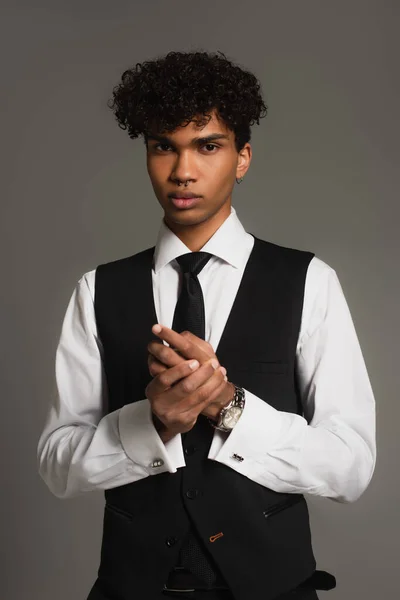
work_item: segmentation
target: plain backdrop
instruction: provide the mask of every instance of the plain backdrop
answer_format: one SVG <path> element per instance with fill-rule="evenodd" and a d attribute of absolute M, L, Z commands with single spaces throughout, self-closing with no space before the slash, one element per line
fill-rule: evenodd
<path fill-rule="evenodd" d="M 66 307 L 79 277 L 99 264 L 127 256 L 153 245 L 163 213 L 153 193 L 146 169 L 144 144 L 118 128 L 107 102 L 124 69 L 172 50 L 218 50 L 259 77 L 268 107 L 268 116 L 252 129 L 253 162 L 242 184 L 234 189 L 233 204 L 245 228 L 257 236 L 279 244 L 313 251 L 337 271 L 353 316 L 377 402 L 378 461 L 371 485 L 357 502 L 349 504 L 308 496 L 317 565 L 337 575 L 336 590 L 320 593 L 320 599 L 341 600 L 395 598 L 397 594 L 400 483 L 398 473 L 400 411 L 398 354 L 399 252 L 399 3 L 395 1 L 189 1 L 13 1 L 1 2 L 1 237 L 1 374 L 2 412 L 0 436 L 3 460 L 1 498 L 2 520 L 1 597 L 7 600 L 84 600 L 96 577 L 101 543 L 103 493 L 93 493 L 62 501 L 51 494 L 37 473 L 36 448 L 52 392 L 55 352 Z"/>

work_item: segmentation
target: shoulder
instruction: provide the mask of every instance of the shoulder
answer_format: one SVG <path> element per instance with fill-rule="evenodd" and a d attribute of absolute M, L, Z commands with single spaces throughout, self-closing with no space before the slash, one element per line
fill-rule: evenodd
<path fill-rule="evenodd" d="M 331 296 L 334 288 L 340 288 L 340 286 L 336 272 L 330 265 L 315 255 L 309 264 L 305 284 L 303 309 L 302 326 L 303 333 L 307 332 L 310 337 L 326 317 Z"/>
<path fill-rule="evenodd" d="M 101 264 L 96 267 L 96 271 L 119 272 L 130 268 L 132 264 L 139 264 L 143 261 L 152 257 L 154 253 L 155 246 L 151 246 L 134 254 Z"/>
<path fill-rule="evenodd" d="M 327 263 L 318 257 L 317 257 L 315 253 L 309 250 L 302 249 L 281 245 L 265 240 L 258 238 L 256 238 L 261 249 L 276 257 L 278 257 L 284 261 L 301 261 L 307 265 L 307 278 L 308 282 L 312 287 L 317 283 L 321 283 L 322 280 L 326 280 L 336 275 L 335 270 Z"/>
<path fill-rule="evenodd" d="M 266 240 L 255 238 L 255 247 L 257 259 L 259 261 L 258 268 L 274 275 L 280 282 L 286 282 L 290 289 L 301 289 L 304 285 L 308 270 L 315 257 L 314 252 L 309 251 L 277 244 Z"/>
<path fill-rule="evenodd" d="M 293 264 L 291 265 L 303 264 L 306 268 L 315 255 L 313 252 L 292 247 L 282 245 L 258 238 L 254 235 L 259 252 L 276 263 L 281 264 Z"/>
<path fill-rule="evenodd" d="M 82 292 L 86 289 L 88 290 L 93 300 L 94 300 L 96 277 L 99 273 L 101 274 L 118 275 L 132 268 L 135 263 L 139 264 L 142 260 L 151 259 L 154 251 L 154 246 L 153 246 L 135 253 L 135 254 L 120 258 L 97 265 L 94 269 L 89 270 L 82 275 L 78 282 L 78 286 Z"/>
<path fill-rule="evenodd" d="M 317 284 L 321 284 L 322 281 L 328 281 L 331 277 L 336 276 L 336 272 L 328 263 L 324 261 L 320 258 L 315 255 L 310 262 L 307 275 L 308 282 L 312 285 Z"/>

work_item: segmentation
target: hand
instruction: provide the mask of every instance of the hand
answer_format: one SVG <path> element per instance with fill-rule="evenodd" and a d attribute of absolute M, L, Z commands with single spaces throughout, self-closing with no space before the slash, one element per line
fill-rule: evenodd
<path fill-rule="evenodd" d="M 158 376 L 174 367 L 187 363 L 187 359 L 197 359 L 201 365 L 210 361 L 211 358 L 218 360 L 212 347 L 209 343 L 202 339 L 187 331 L 178 333 L 162 325 L 160 332 L 156 331 L 155 326 L 151 329 L 161 340 L 165 340 L 170 346 L 167 346 L 161 342 L 153 341 L 147 347 L 149 351 L 148 363 L 150 373 L 154 376 Z M 216 421 L 222 407 L 227 405 L 233 397 L 234 393 L 234 385 L 227 380 L 226 371 L 225 367 L 219 367 L 212 379 L 220 372 L 224 375 L 224 379 L 208 397 L 208 402 L 201 411 L 202 414 Z M 180 377 L 187 375 L 188 371 Z"/>
<path fill-rule="evenodd" d="M 194 366 L 192 359 L 187 361 L 183 360 L 180 364 L 170 368 L 166 368 L 150 382 L 146 388 L 145 393 L 150 402 L 153 415 L 153 422 L 164 442 L 177 434 L 189 431 L 196 423 L 198 416 L 220 391 L 221 383 L 226 384 L 214 358 L 200 365 L 196 360 Z"/>
<path fill-rule="evenodd" d="M 212 347 L 209 343 L 193 334 L 189 331 L 184 331 L 179 334 L 173 330 L 158 324 L 153 327 L 152 331 L 162 340 L 165 340 L 175 352 L 169 353 L 165 353 L 165 357 L 169 358 L 168 362 L 163 362 L 168 366 L 174 366 L 175 364 L 179 364 L 180 360 L 184 360 L 180 353 L 181 348 L 179 348 L 174 344 L 178 344 L 183 341 L 182 337 L 196 345 L 199 350 L 193 347 L 188 348 L 193 354 L 192 358 L 199 360 L 201 362 L 210 358 L 214 358 L 218 359 Z M 157 325 L 162 328 L 160 332 L 155 331 L 154 329 Z M 224 374 L 226 374 L 226 370 L 224 367 L 220 367 Z M 155 363 L 163 364 L 162 362 L 155 359 Z M 163 344 L 164 348 L 168 348 L 168 347 Z M 184 352 L 184 347 L 182 347 L 182 352 Z"/>

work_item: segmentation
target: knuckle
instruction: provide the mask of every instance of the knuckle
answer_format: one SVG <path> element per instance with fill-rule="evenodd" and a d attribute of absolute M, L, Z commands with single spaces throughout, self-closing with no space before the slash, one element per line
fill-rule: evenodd
<path fill-rule="evenodd" d="M 159 348 L 157 352 L 157 355 L 159 359 L 164 360 L 167 358 L 168 350 L 168 348 L 167 347 L 163 345 L 163 348 Z"/>
<path fill-rule="evenodd" d="M 170 422 L 171 418 L 170 411 L 164 408 L 165 409 L 161 408 L 158 410 L 158 414 L 161 419 L 166 422 Z"/>
<path fill-rule="evenodd" d="M 215 387 L 219 386 L 223 380 L 223 376 L 221 372 L 217 368 L 217 370 L 213 372 L 212 376 L 209 379 L 207 383 L 208 387 L 208 389 L 213 390 L 215 389 Z"/>
<path fill-rule="evenodd" d="M 192 392 L 194 387 L 193 383 L 186 378 L 181 382 L 182 390 L 186 393 L 190 393 Z"/>
<path fill-rule="evenodd" d="M 151 380 L 151 381 L 146 387 L 144 391 L 145 396 L 149 401 L 152 408 L 153 413 L 154 411 L 154 394 L 152 394 L 152 386 L 154 382 L 154 379 Z"/>
<path fill-rule="evenodd" d="M 206 400 L 209 394 L 209 391 L 207 385 L 202 385 L 197 391 L 197 396 L 198 400 L 202 401 Z"/>
<path fill-rule="evenodd" d="M 219 388 L 223 388 L 225 385 L 226 384 L 225 377 L 221 374 L 218 378 L 217 385 Z"/>
<path fill-rule="evenodd" d="M 185 415 L 182 420 L 183 425 L 186 427 L 191 427 L 197 420 L 197 415 L 195 416 L 189 413 L 188 412 L 186 417 Z"/>
<path fill-rule="evenodd" d="M 188 352 L 192 346 L 191 342 L 188 340 L 184 340 L 186 341 L 182 344 L 182 348 L 181 351 L 184 352 Z"/>
<path fill-rule="evenodd" d="M 170 383 L 170 378 L 167 371 L 163 371 L 157 375 L 158 379 L 158 380 L 162 385 L 164 387 L 169 387 Z"/>

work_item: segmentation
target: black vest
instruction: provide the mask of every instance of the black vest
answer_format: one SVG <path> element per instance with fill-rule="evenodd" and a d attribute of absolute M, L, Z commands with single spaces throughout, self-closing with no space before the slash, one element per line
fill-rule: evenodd
<path fill-rule="evenodd" d="M 222 573 L 237 600 L 261 598 L 269 600 L 294 588 L 313 574 L 316 566 L 312 548 L 307 504 L 302 494 L 278 493 L 255 482 L 230 467 L 207 458 L 214 431 L 206 418 L 200 415 L 195 426 L 187 433 L 183 442 L 187 466 L 175 472 L 152 475 L 133 483 L 106 490 L 100 565 L 97 580 L 89 598 L 121 600 L 164 600 L 162 589 L 171 568 L 176 564 L 180 545 L 192 521 Z M 247 389 L 277 409 L 304 415 L 296 382 L 296 349 L 302 314 L 306 273 L 314 253 L 281 247 L 253 236 L 255 242 L 218 347 L 214 349 L 221 364 L 226 367 L 230 380 Z M 109 398 L 108 412 L 114 411 L 126 404 L 145 399 L 145 389 L 151 378 L 147 363 L 147 343 L 156 338 L 150 329 L 157 320 L 153 299 L 152 270 L 154 246 L 132 256 L 97 266 L 95 285 L 95 313 L 99 335 L 104 349 L 104 362 Z"/>

